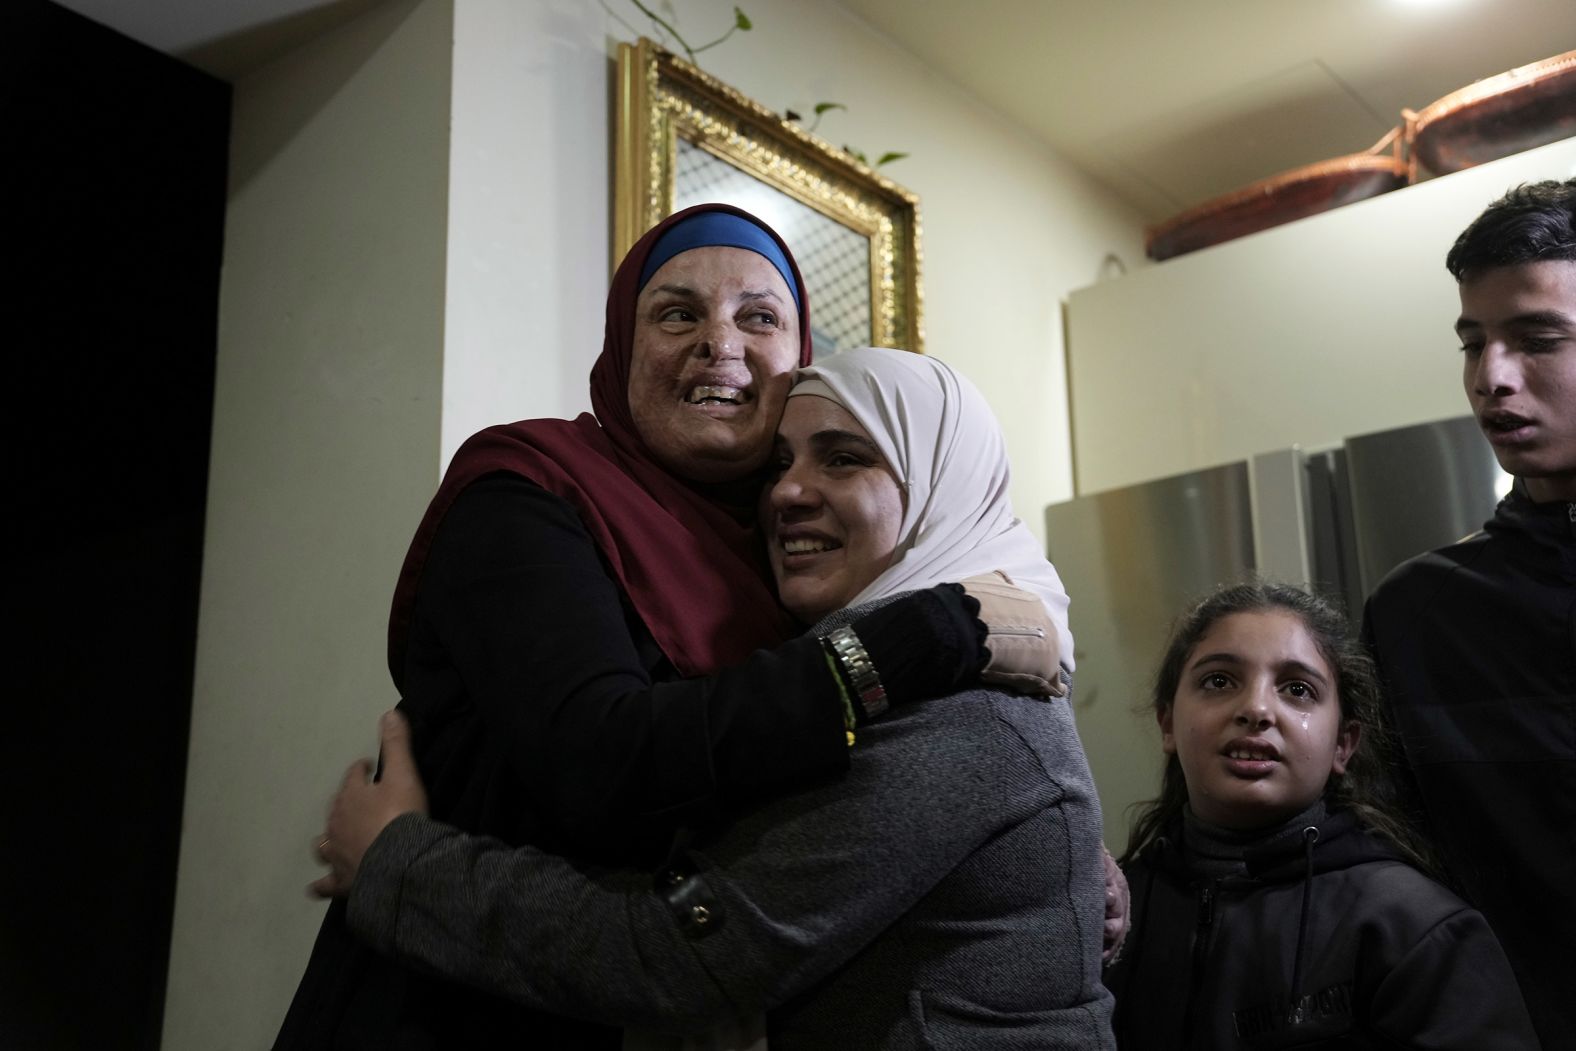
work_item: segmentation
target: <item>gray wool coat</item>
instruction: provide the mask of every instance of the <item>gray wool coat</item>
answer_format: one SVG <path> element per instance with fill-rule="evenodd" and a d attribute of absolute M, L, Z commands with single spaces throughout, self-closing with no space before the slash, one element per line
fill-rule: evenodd
<path fill-rule="evenodd" d="M 387 827 L 364 856 L 348 904 L 349 925 L 373 945 L 463 982 L 547 1011 L 644 1029 L 701 1034 L 737 1018 L 766 1013 L 770 1048 L 1111 1048 L 1111 1000 L 1100 980 L 1103 903 L 1100 811 L 1069 706 L 978 689 L 902 708 L 860 732 L 847 778 L 767 803 L 724 829 L 698 837 L 661 873 L 608 869 L 461 833 L 421 815 L 404 815 Z M 847 609 L 815 627 L 823 634 L 865 611 Z"/>

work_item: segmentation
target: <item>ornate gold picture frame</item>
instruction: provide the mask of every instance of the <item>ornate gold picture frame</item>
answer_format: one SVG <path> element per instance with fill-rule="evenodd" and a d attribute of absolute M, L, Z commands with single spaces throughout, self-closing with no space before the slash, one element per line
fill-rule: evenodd
<path fill-rule="evenodd" d="M 778 230 L 795 254 L 809 292 L 813 336 L 820 355 L 850 346 L 871 344 L 923 351 L 919 198 L 898 185 L 644 38 L 635 45 L 619 44 L 614 171 L 613 264 L 620 260 L 641 234 L 674 211 L 702 201 L 724 201 L 748 210 Z"/>

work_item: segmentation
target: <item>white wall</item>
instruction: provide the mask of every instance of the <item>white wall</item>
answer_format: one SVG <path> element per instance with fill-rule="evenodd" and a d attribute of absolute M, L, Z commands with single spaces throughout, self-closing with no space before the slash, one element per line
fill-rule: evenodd
<path fill-rule="evenodd" d="M 394 700 L 385 665 L 384 629 L 391 586 L 413 528 L 435 484 L 438 459 L 450 69 L 450 0 L 406 0 L 382 7 L 236 84 L 203 577 L 184 820 L 163 1044 L 168 1051 L 269 1047 L 300 974 L 323 909 L 304 894 L 316 871 L 309 845 L 349 759 L 372 748 L 374 717 Z"/>
<path fill-rule="evenodd" d="M 601 346 L 610 249 L 610 60 L 602 9 L 581 0 L 455 0 L 447 313 L 444 340 L 442 465 L 471 433 L 488 425 L 525 418 L 574 415 L 589 408 L 588 373 Z"/>
<path fill-rule="evenodd" d="M 1324 446 L 1350 436 L 1462 414 L 1466 409 L 1452 324 L 1460 311 L 1454 282 L 1442 266 L 1446 252 L 1462 229 L 1492 200 L 1519 182 L 1576 175 L 1576 139 L 1569 139 L 1165 262 L 1072 294 L 1068 304 L 1072 393 L 1079 492 L 1093 492 L 1230 461 L 1293 444 Z"/>
<path fill-rule="evenodd" d="M 756 0 L 744 5 L 755 28 L 698 57 L 706 71 L 769 108 L 807 113 L 817 101 L 841 101 L 849 110 L 828 114 L 817 133 L 836 145 L 852 144 L 873 158 L 891 149 L 911 154 L 881 171 L 919 196 L 921 205 L 926 352 L 959 368 L 980 387 L 1003 423 L 1014 468 L 1012 495 L 1018 515 L 1043 536 L 1043 505 L 1073 496 L 1060 304 L 1070 291 L 1096 281 L 1106 255 L 1113 252 L 1134 268 L 1143 264 L 1142 219 L 1043 144 L 936 73 L 845 9 L 825 0 Z M 730 0 L 674 0 L 679 27 L 693 45 L 712 38 L 733 22 Z M 625 0 L 609 0 L 614 11 L 634 10 Z M 646 31 L 639 18 L 629 17 L 630 26 Z"/>

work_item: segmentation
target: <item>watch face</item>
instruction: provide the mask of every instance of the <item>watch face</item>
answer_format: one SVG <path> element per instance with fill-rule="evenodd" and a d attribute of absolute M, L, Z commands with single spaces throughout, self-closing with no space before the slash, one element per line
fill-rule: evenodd
<path fill-rule="evenodd" d="M 832 647 L 853 691 L 857 696 L 861 707 L 868 717 L 873 717 L 885 711 L 889 705 L 884 688 L 869 656 L 855 632 L 849 626 L 838 629 L 827 636 L 826 640 Z"/>

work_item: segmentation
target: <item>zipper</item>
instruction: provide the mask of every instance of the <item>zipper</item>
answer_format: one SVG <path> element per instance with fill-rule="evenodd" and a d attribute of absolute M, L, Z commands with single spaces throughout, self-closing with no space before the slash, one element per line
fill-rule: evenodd
<path fill-rule="evenodd" d="M 1022 637 L 1030 637 L 1043 639 L 1047 636 L 1044 628 L 1024 625 L 1007 625 L 998 627 L 990 627 L 988 633 L 991 636 Z"/>
<path fill-rule="evenodd" d="M 1210 936 L 1215 913 L 1216 880 L 1203 885 L 1200 890 L 1192 951 L 1192 964 L 1189 985 L 1189 994 L 1183 1022 L 1180 1046 L 1187 1047 L 1191 1045 L 1195 1007 L 1198 1003 L 1205 974 Z"/>
<path fill-rule="evenodd" d="M 1215 903 L 1215 888 L 1213 883 L 1204 886 L 1201 890 L 1194 944 L 1194 963 L 1202 963 L 1207 946 L 1208 935 L 1214 919 Z"/>

